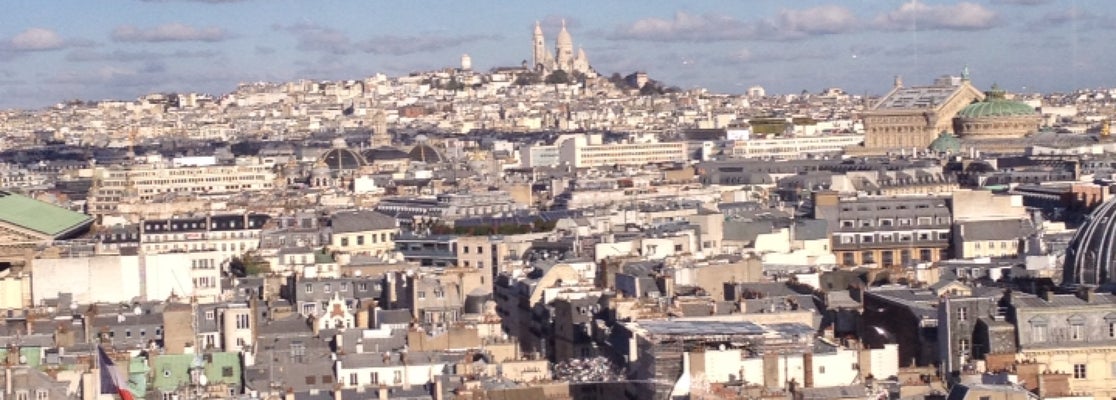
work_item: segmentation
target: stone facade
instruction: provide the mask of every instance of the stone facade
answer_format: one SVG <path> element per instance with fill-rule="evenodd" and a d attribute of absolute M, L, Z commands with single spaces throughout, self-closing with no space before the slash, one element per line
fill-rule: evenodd
<path fill-rule="evenodd" d="M 863 147 L 849 149 L 851 153 L 876 154 L 909 150 L 922 150 L 927 148 L 940 132 L 951 130 L 954 116 L 972 102 L 983 98 L 983 94 L 974 88 L 966 77 L 954 77 L 946 76 L 936 80 L 933 85 L 925 86 L 904 87 L 901 81 L 897 79 L 895 87 L 869 110 L 862 115 L 866 134 Z"/>

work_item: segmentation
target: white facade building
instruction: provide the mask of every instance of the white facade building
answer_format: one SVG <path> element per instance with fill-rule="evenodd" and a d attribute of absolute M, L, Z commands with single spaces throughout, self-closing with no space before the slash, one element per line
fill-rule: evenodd
<path fill-rule="evenodd" d="M 731 143 L 731 153 L 733 157 L 744 158 L 772 158 L 791 159 L 800 158 L 806 155 L 832 154 L 843 153 L 846 147 L 860 144 L 864 139 L 864 135 L 833 135 L 831 136 L 817 136 L 786 138 L 779 138 L 740 140 Z"/>
<path fill-rule="evenodd" d="M 134 299 L 147 300 L 165 300 L 173 295 L 181 297 L 196 297 L 201 302 L 215 302 L 221 293 L 220 253 L 211 251 L 157 254 L 127 255 L 101 255 L 85 257 L 33 259 L 31 266 L 32 276 L 32 302 L 40 305 L 44 300 L 57 298 L 60 293 L 70 293 L 77 303 L 105 302 L 110 303 L 131 303 Z"/>
<path fill-rule="evenodd" d="M 567 139 L 559 144 L 559 159 L 561 164 L 579 168 L 611 166 L 616 165 L 642 165 L 658 163 L 683 162 L 689 158 L 687 152 L 687 144 L 683 142 L 606 143 L 601 143 L 599 135 L 583 135 Z"/>

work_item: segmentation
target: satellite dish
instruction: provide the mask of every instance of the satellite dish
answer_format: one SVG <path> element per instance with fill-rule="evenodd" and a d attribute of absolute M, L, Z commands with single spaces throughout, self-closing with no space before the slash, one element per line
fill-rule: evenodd
<path fill-rule="evenodd" d="M 133 311 L 134 315 L 136 315 L 138 316 L 143 314 L 143 311 L 141 307 L 140 306 L 136 306 Z"/>
<path fill-rule="evenodd" d="M 199 375 L 199 384 L 202 386 L 206 386 L 208 382 L 208 380 L 207 376 L 203 373 L 202 373 L 200 374 Z"/>

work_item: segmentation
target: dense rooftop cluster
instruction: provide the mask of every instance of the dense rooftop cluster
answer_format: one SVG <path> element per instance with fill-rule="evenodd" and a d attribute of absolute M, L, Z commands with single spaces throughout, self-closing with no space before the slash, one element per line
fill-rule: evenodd
<path fill-rule="evenodd" d="M 134 101 L 76 102 L 0 115 L 0 274 L 0 400 L 97 398 L 102 370 L 123 373 L 134 397 L 279 399 L 692 398 L 1116 398 L 1116 306 L 1112 217 L 1116 143 L 1108 137 L 1113 91 L 1013 96 L 994 89 L 982 95 L 965 76 L 940 78 L 931 86 L 896 86 L 880 98 L 853 96 L 837 90 L 769 97 L 756 87 L 746 96 L 718 95 L 699 90 L 640 90 L 651 79 L 579 75 L 576 80 L 533 82 L 537 69 L 519 67 L 480 72 L 466 68 L 349 81 L 246 84 L 226 95 L 153 94 Z M 568 52 L 562 40 L 557 58 L 537 51 L 544 68 L 588 63 Z M 97 361 L 102 348 L 115 365 Z"/>

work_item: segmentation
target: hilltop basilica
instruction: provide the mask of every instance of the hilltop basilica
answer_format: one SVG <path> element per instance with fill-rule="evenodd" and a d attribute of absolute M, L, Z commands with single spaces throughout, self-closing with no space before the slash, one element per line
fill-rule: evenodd
<path fill-rule="evenodd" d="M 572 38 L 566 27 L 565 20 L 563 20 L 561 29 L 556 40 L 555 55 L 546 48 L 544 35 L 540 23 L 536 22 L 533 35 L 533 55 L 534 69 L 546 73 L 561 70 L 571 73 L 580 73 L 590 77 L 595 77 L 596 73 L 591 68 L 584 50 L 580 48 L 575 56 L 573 52 L 573 43 Z"/>

